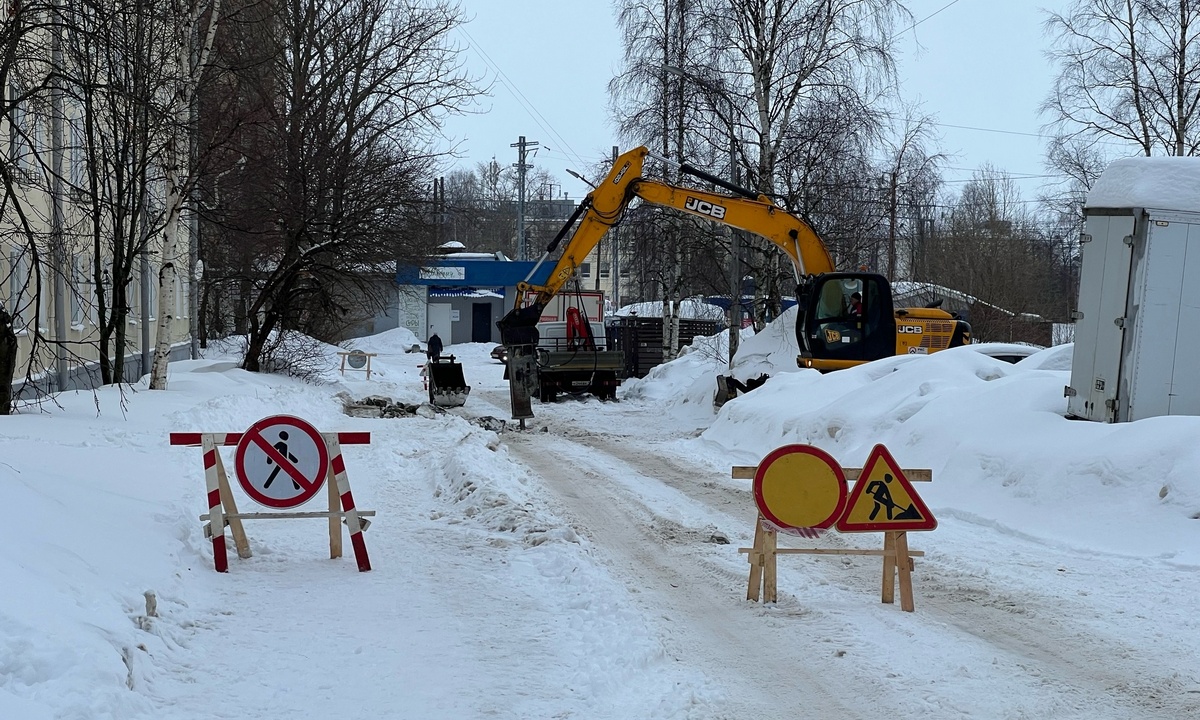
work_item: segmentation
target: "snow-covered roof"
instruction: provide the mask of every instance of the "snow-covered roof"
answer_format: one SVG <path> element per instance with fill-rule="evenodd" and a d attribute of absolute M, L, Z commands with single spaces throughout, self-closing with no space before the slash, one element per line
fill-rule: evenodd
<path fill-rule="evenodd" d="M 466 259 L 489 260 L 497 260 L 496 253 L 465 252 L 451 252 L 439 256 L 448 259 Z"/>
<path fill-rule="evenodd" d="M 723 320 L 724 316 L 724 309 L 701 300 L 691 299 L 684 299 L 681 304 L 679 317 L 685 319 Z M 627 316 L 636 314 L 641 317 L 662 317 L 662 301 L 653 301 L 633 304 L 624 306 L 617 310 L 614 314 L 618 316 Z"/>
<path fill-rule="evenodd" d="M 986 302 L 966 293 L 936 284 L 910 281 L 897 281 L 891 283 L 894 304 L 898 307 L 903 307 L 903 299 L 923 295 L 939 295 L 969 305 L 980 305 L 989 307 L 999 312 L 1031 322 L 1038 322 L 1044 320 L 1041 316 L 1031 313 L 1017 313 Z"/>
<path fill-rule="evenodd" d="M 969 305 L 980 301 L 975 297 L 954 289 L 931 283 L 908 281 L 896 281 L 890 284 L 893 292 L 893 298 L 907 297 L 922 294 L 937 294 Z"/>
<path fill-rule="evenodd" d="M 503 288 L 460 288 L 440 289 L 430 288 L 428 295 L 430 297 L 460 297 L 483 298 L 505 298 Z"/>
<path fill-rule="evenodd" d="M 1135 157 L 1116 160 L 1104 171 L 1089 193 L 1085 204 L 1086 208 L 1152 208 L 1156 209 L 1200 212 L 1200 157 Z"/>

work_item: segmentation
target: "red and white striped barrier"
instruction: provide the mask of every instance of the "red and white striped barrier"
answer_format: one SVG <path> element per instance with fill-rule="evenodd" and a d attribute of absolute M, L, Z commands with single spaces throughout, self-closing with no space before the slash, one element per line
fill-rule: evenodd
<path fill-rule="evenodd" d="M 328 518 L 330 529 L 330 558 L 341 558 L 341 522 L 343 517 L 348 528 L 359 571 L 365 572 L 371 570 L 363 532 L 370 524 L 364 517 L 375 515 L 374 511 L 359 510 L 355 505 L 341 448 L 341 444 L 370 444 L 370 432 L 319 433 L 320 443 L 327 449 L 328 464 L 322 468 L 318 462 L 316 475 L 330 482 L 327 512 L 270 512 L 240 513 L 226 475 L 219 447 L 238 446 L 240 452 L 249 444 L 242 442 L 247 433 L 217 433 L 183 432 L 169 434 L 170 444 L 174 446 L 201 446 L 203 454 L 208 511 L 200 520 L 208 520 L 205 533 L 212 539 L 215 570 L 228 573 L 228 563 L 225 527 L 230 526 L 239 557 L 244 559 L 253 556 L 242 523 L 242 519 L 263 519 Z M 274 452 L 267 455 L 289 466 L 296 473 L 295 458 L 282 459 L 282 455 Z M 274 418 L 267 418 L 251 427 L 251 431 Z M 238 475 L 244 488 L 252 481 Z M 298 503 L 312 494 L 306 493 L 304 498 L 295 498 Z M 289 483 L 276 483 L 283 486 Z"/>

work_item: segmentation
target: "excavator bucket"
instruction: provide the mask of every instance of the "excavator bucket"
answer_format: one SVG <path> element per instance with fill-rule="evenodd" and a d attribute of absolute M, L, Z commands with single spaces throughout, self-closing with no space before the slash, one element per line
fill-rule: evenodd
<path fill-rule="evenodd" d="M 455 361 L 455 356 L 451 355 L 443 358 L 432 359 L 427 363 L 426 370 L 430 404 L 441 407 L 458 407 L 464 405 L 472 387 L 466 385 L 461 364 Z"/>

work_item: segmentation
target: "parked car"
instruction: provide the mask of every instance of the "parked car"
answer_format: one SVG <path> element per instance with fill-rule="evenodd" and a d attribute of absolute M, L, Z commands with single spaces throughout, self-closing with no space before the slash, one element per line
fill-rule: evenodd
<path fill-rule="evenodd" d="M 1015 343 L 991 342 L 986 342 L 967 345 L 974 350 L 1005 362 L 1016 363 L 1042 350 L 1039 346 Z"/>
<path fill-rule="evenodd" d="M 490 355 L 494 359 L 502 363 L 507 364 L 508 355 L 506 346 L 502 345 L 496 345 L 491 351 Z"/>

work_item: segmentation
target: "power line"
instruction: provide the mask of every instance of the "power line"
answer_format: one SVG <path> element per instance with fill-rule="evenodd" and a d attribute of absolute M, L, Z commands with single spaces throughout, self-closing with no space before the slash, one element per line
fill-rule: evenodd
<path fill-rule="evenodd" d="M 1034 133 L 999 129 L 960 125 L 945 123 L 936 123 L 929 123 L 939 127 L 944 127 L 974 131 L 1023 136 L 1034 137 L 1044 139 L 1053 139 L 1055 136 L 1038 133 Z"/>
<path fill-rule="evenodd" d="M 534 121 L 545 131 L 552 136 L 567 149 L 575 161 L 583 165 L 585 161 L 574 150 L 562 135 L 557 132 L 550 123 L 525 96 L 516 85 L 464 27 L 460 26 L 456 29 L 466 37 L 470 45 L 496 73 L 501 82 L 514 96 Z"/>
<path fill-rule="evenodd" d="M 921 24 L 939 14 L 950 7 L 958 3 L 961 0 L 952 0 L 948 4 L 897 33 L 897 35 L 901 35 L 912 30 Z"/>

